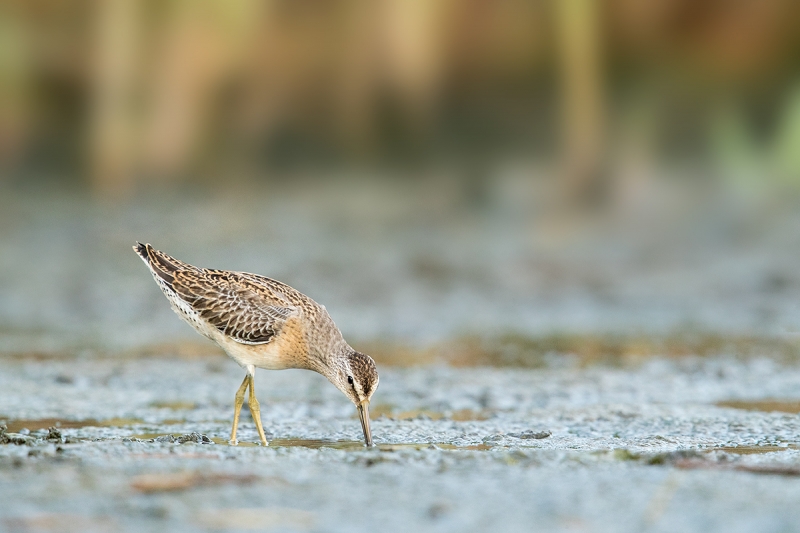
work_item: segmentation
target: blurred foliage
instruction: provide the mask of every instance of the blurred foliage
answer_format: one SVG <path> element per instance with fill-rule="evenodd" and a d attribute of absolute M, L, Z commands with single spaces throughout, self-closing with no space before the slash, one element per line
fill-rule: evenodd
<path fill-rule="evenodd" d="M 0 176 L 85 175 L 99 192 L 112 195 L 134 190 L 138 184 L 177 178 L 261 173 L 277 165 L 346 164 L 357 162 L 403 162 L 416 159 L 457 160 L 474 167 L 484 158 L 517 156 L 564 162 L 565 176 L 580 188 L 622 168 L 687 157 L 737 177 L 774 175 L 800 183 L 800 4 L 794 0 L 697 1 L 693 0 L 437 0 L 330 0 L 201 0 L 0 0 Z"/>

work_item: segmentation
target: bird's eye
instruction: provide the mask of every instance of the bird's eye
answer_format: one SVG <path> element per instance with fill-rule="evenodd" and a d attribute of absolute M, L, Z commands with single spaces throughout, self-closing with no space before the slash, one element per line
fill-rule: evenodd
<path fill-rule="evenodd" d="M 352 376 L 348 376 L 347 379 L 348 383 L 351 385 L 353 385 L 354 381 Z"/>

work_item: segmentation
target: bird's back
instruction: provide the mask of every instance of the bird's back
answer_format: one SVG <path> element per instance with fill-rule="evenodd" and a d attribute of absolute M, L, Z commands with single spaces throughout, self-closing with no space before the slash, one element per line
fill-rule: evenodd
<path fill-rule="evenodd" d="M 176 313 L 200 333 L 216 342 L 240 364 L 269 368 L 317 368 L 329 354 L 346 345 L 339 331 L 323 306 L 290 286 L 276 280 L 255 274 L 202 268 L 185 263 L 155 249 L 148 244 L 137 243 L 134 249 L 145 262 Z"/>

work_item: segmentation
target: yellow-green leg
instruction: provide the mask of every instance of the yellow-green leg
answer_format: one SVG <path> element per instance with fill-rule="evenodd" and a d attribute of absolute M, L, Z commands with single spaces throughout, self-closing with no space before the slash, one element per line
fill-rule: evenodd
<path fill-rule="evenodd" d="M 259 403 L 255 395 L 254 388 L 254 377 L 250 375 L 250 392 L 248 401 L 248 405 L 253 419 L 255 423 L 263 446 L 268 446 L 268 442 L 265 436 L 261 420 Z"/>
<path fill-rule="evenodd" d="M 236 437 L 240 414 L 241 409 L 243 405 L 246 391 L 251 382 L 251 378 L 250 374 L 247 374 L 242 383 L 235 396 L 235 405 L 233 425 L 229 444 L 234 445 L 238 444 Z"/>

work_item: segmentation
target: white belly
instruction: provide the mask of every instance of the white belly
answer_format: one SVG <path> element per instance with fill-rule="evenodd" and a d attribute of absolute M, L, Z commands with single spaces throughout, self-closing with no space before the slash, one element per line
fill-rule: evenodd
<path fill-rule="evenodd" d="M 292 367 L 287 365 L 288 361 L 285 357 L 281 357 L 276 345 L 270 342 L 265 344 L 253 345 L 241 344 L 225 336 L 217 330 L 214 341 L 232 358 L 241 366 L 244 367 L 251 365 L 256 367 L 271 370 L 282 370 Z"/>

